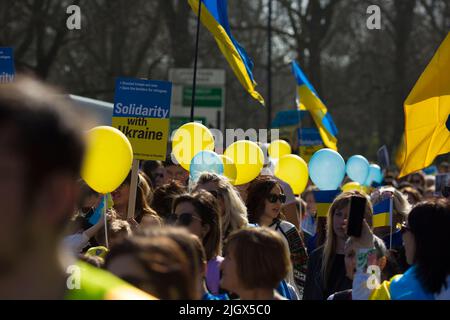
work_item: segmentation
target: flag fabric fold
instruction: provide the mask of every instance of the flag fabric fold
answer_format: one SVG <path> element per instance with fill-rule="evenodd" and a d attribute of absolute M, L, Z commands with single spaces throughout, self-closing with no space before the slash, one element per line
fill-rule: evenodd
<path fill-rule="evenodd" d="M 422 74 L 407 98 L 404 103 L 406 151 L 399 178 L 429 166 L 438 155 L 450 152 L 450 33 L 449 33 Z"/>
<path fill-rule="evenodd" d="M 337 137 L 338 131 L 325 105 L 312 85 L 297 63 L 296 61 L 292 61 L 292 71 L 296 79 L 297 85 L 298 99 L 297 101 L 299 110 L 308 110 L 310 113 L 318 129 L 325 146 L 337 151 Z"/>
<path fill-rule="evenodd" d="M 209 31 L 215 39 L 220 50 L 225 57 L 237 78 L 242 85 L 251 96 L 264 106 L 264 98 L 255 89 L 257 84 L 254 79 L 252 71 L 254 64 L 241 45 L 235 39 L 232 35 L 228 19 L 227 6 L 227 0 L 202 0 L 201 22 Z M 187 0 L 195 14 L 198 14 L 200 0 Z"/>

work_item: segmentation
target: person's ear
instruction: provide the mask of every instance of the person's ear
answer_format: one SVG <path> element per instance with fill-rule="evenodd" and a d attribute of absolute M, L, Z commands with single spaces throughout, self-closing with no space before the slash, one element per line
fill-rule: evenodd
<path fill-rule="evenodd" d="M 383 271 L 387 264 L 387 257 L 385 256 L 381 258 L 378 261 L 378 265 L 381 271 Z"/>

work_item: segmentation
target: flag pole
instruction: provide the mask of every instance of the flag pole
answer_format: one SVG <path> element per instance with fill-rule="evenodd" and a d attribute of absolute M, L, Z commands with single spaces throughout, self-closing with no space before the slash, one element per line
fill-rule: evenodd
<path fill-rule="evenodd" d="M 272 118 L 272 0 L 268 0 L 268 7 L 269 5 L 268 12 L 268 63 L 267 65 L 268 81 L 267 83 L 268 87 L 267 116 L 267 126 L 268 130 L 271 126 Z"/>
<path fill-rule="evenodd" d="M 391 197 L 390 200 L 390 210 L 389 208 L 390 216 L 390 243 L 389 248 L 391 251 L 392 247 L 392 242 L 393 222 L 393 197 Z"/>
<path fill-rule="evenodd" d="M 197 21 L 196 42 L 195 52 L 194 67 L 193 83 L 192 90 L 192 100 L 191 104 L 190 121 L 193 122 L 194 120 L 195 98 L 196 93 L 197 73 L 198 54 L 199 48 L 199 44 L 200 26 L 201 18 L 202 4 L 203 0 L 199 0 L 199 4 Z"/>

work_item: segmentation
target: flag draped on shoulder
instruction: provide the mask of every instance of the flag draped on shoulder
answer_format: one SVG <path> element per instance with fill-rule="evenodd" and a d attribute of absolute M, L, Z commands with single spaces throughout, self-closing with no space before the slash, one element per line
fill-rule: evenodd
<path fill-rule="evenodd" d="M 401 171 L 399 176 L 401 177 L 429 166 L 438 155 L 450 152 L 450 33 L 449 33 L 422 74 L 404 103 L 405 121 L 405 131 L 406 149 L 405 156 Z"/>
<path fill-rule="evenodd" d="M 391 224 L 391 219 L 390 215 L 392 210 L 391 209 L 391 199 L 385 199 L 373 207 L 373 226 L 374 228 L 379 227 L 390 226 Z"/>
<path fill-rule="evenodd" d="M 295 61 L 292 61 L 292 71 L 296 79 L 298 88 L 297 87 L 298 95 L 298 108 L 301 110 L 308 110 L 310 113 L 319 131 L 321 137 L 325 145 L 330 149 L 337 150 L 337 135 L 338 131 L 334 123 L 330 114 L 329 114 L 325 105 L 308 79 L 299 66 Z"/>
<path fill-rule="evenodd" d="M 264 98 L 255 90 L 256 84 L 252 73 L 253 65 L 254 65 L 242 46 L 232 36 L 229 24 L 227 10 L 227 0 L 202 0 L 201 22 L 209 31 L 214 37 L 222 53 L 225 57 L 233 71 L 242 85 L 252 97 L 264 105 Z M 198 14 L 200 0 L 188 0 L 189 4 L 194 12 Z"/>

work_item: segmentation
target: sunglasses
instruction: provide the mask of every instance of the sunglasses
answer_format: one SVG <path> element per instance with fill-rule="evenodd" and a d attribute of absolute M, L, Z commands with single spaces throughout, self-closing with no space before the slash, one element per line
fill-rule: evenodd
<path fill-rule="evenodd" d="M 271 203 L 275 203 L 279 200 L 281 203 L 285 203 L 286 201 L 286 195 L 284 194 L 277 195 L 275 194 L 269 194 L 269 197 L 268 195 L 267 200 Z"/>
<path fill-rule="evenodd" d="M 201 222 L 203 220 L 198 217 L 194 215 L 191 213 L 183 213 L 179 215 L 173 213 L 169 215 L 168 219 L 168 223 L 171 224 L 175 224 L 183 226 L 189 226 L 192 222 L 195 219 Z"/>

